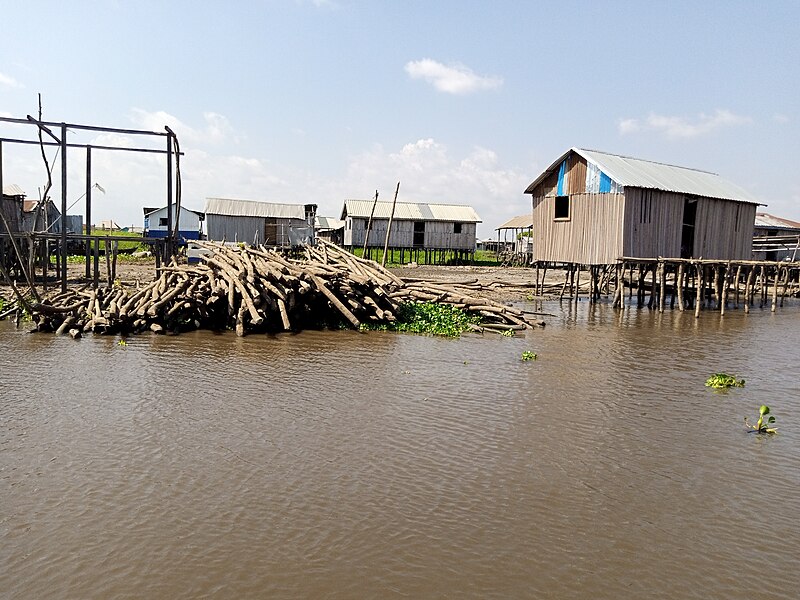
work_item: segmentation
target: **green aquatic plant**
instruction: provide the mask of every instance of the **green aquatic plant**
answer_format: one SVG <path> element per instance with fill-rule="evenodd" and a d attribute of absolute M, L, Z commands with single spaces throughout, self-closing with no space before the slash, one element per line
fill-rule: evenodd
<path fill-rule="evenodd" d="M 121 339 L 118 341 L 118 345 L 121 346 L 127 346 L 127 342 L 123 339 Z"/>
<path fill-rule="evenodd" d="M 776 420 L 775 416 L 770 415 L 770 408 L 766 405 L 761 405 L 759 412 L 759 419 L 755 425 L 751 425 L 747 417 L 744 417 L 744 421 L 747 427 L 760 434 L 773 434 L 777 433 L 776 428 L 770 427 Z M 764 422 L 764 417 L 768 415 L 769 416 L 766 422 Z"/>
<path fill-rule="evenodd" d="M 432 334 L 448 337 L 457 337 L 463 332 L 469 330 L 471 325 L 476 325 L 481 322 L 481 318 L 469 314 L 463 310 L 448 304 L 429 302 L 405 302 L 400 304 L 396 317 L 396 321 L 389 323 L 377 325 L 362 323 L 360 330 L 385 330 L 403 332 Z"/>
<path fill-rule="evenodd" d="M 537 358 L 537 354 L 531 351 L 527 351 L 522 352 L 522 361 L 527 361 L 536 360 Z"/>
<path fill-rule="evenodd" d="M 744 379 L 737 380 L 736 377 L 725 373 L 716 373 L 707 379 L 705 383 L 705 387 L 711 387 L 717 389 L 724 389 L 732 387 L 744 387 L 745 383 Z"/>
<path fill-rule="evenodd" d="M 512 329 L 507 329 L 503 331 L 502 330 L 501 335 L 505 337 L 514 337 L 516 332 Z"/>

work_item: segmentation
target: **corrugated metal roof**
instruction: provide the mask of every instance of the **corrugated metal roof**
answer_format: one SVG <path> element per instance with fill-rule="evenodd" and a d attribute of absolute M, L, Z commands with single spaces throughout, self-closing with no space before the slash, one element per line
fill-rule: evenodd
<path fill-rule="evenodd" d="M 397 202 L 393 219 L 398 220 L 431 221 L 458 222 L 472 222 L 477 223 L 482 222 L 475 210 L 471 206 L 457 205 L 430 204 Z M 345 201 L 342 213 L 343 220 L 346 216 L 361 218 L 369 218 L 373 206 L 374 200 L 361 200 L 349 199 Z M 387 219 L 391 216 L 392 202 L 378 201 L 375 207 L 374 218 Z"/>
<path fill-rule="evenodd" d="M 315 224 L 316 228 L 323 230 L 334 230 L 338 229 L 343 228 L 345 224 L 345 220 L 335 219 L 335 218 L 316 215 L 315 218 Z"/>
<path fill-rule="evenodd" d="M 774 216 L 767 213 L 757 213 L 755 220 L 755 227 L 790 229 L 796 229 L 800 230 L 800 222 L 790 220 Z"/>
<path fill-rule="evenodd" d="M 497 227 L 496 229 L 521 229 L 528 228 L 532 227 L 533 223 L 533 219 L 532 214 L 527 214 L 523 215 L 514 217 L 505 223 Z"/>
<path fill-rule="evenodd" d="M 26 196 L 26 193 L 16 184 L 4 184 L 2 190 L 2 194 L 8 196 Z"/>
<path fill-rule="evenodd" d="M 713 173 L 699 170 L 597 151 L 577 148 L 571 148 L 548 168 L 526 189 L 525 193 L 532 193 L 534 188 L 566 158 L 573 151 L 595 165 L 619 185 L 690 194 L 707 197 L 739 201 L 757 204 L 758 200 L 742 188 Z"/>
<path fill-rule="evenodd" d="M 304 205 L 271 203 L 255 201 L 218 198 L 207 198 L 204 213 L 215 215 L 237 216 L 294 219 L 305 219 L 305 210 Z"/>

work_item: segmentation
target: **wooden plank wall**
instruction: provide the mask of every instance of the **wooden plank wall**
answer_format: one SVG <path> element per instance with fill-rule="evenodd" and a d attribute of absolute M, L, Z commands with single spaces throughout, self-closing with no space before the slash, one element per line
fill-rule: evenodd
<path fill-rule="evenodd" d="M 694 258 L 745 260 L 752 259 L 752 242 L 756 209 L 757 205 L 700 197 L 698 201 L 693 254 Z"/>
<path fill-rule="evenodd" d="M 623 230 L 625 203 L 625 194 L 582 194 L 570 195 L 570 219 L 565 221 L 555 221 L 555 197 L 539 197 L 533 199 L 533 223 L 534 259 L 541 261 L 564 262 L 584 264 L 608 264 L 616 262 L 623 254 Z"/>
<path fill-rule="evenodd" d="M 426 221 L 425 226 L 424 248 L 439 249 L 453 249 L 474 251 L 476 242 L 476 223 L 462 223 L 462 230 L 461 234 L 454 234 L 454 222 Z M 412 248 L 414 236 L 414 221 L 392 221 L 392 231 L 390 237 L 390 246 L 397 248 Z M 347 218 L 345 228 L 344 245 L 349 246 L 362 247 L 364 243 L 367 220 L 362 218 Z M 368 246 L 373 247 L 384 247 L 388 219 L 374 219 L 370 230 Z"/>
<path fill-rule="evenodd" d="M 639 188 L 626 188 L 625 197 L 624 256 L 647 258 L 668 257 L 680 257 L 683 213 L 684 195 L 680 194 Z"/>
<path fill-rule="evenodd" d="M 565 192 L 569 195 L 586 193 L 586 180 L 587 164 L 585 159 L 571 151 L 567 158 L 566 188 Z M 560 163 L 535 189 L 532 195 L 534 197 L 555 196 L 557 192 L 558 176 L 560 168 Z"/>

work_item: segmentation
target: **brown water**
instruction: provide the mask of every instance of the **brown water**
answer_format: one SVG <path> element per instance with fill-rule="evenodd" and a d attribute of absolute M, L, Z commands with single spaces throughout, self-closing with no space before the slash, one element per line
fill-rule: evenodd
<path fill-rule="evenodd" d="M 582 307 L 516 338 L 467 336 L 457 340 L 381 333 L 321 332 L 249 338 L 201 333 L 172 337 L 139 336 L 121 346 L 112 338 L 69 339 L 27 334 L 0 322 L 0 597 L 23 598 L 797 598 L 800 588 L 800 310 L 702 315 L 630 311 L 621 316 L 606 306 Z M 756 418 L 759 404 L 770 403 L 781 433 L 771 439 L 745 433 L 742 417 Z M 718 394 L 702 385 L 709 375 L 722 369 L 747 378 L 747 387 Z M 540 354 L 536 362 L 520 361 L 524 349 Z"/>

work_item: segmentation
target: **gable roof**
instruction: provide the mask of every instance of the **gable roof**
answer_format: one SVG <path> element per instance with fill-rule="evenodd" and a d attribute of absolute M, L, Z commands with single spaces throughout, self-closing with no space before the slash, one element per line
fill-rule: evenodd
<path fill-rule="evenodd" d="M 144 218 L 156 212 L 164 211 L 166 215 L 166 206 L 157 208 L 149 207 L 143 207 Z M 199 220 L 203 221 L 206 215 L 202 212 L 198 211 L 181 206 L 181 211 L 191 212 L 198 216 Z"/>
<path fill-rule="evenodd" d="M 724 179 L 715 173 L 592 150 L 573 147 L 559 158 L 528 186 L 524 193 L 532 193 L 538 184 L 547 176 L 560 167 L 561 163 L 573 152 L 592 164 L 619 186 L 652 189 L 664 191 L 690 194 L 699 196 L 758 204 L 757 200 L 742 188 Z"/>
<path fill-rule="evenodd" d="M 785 229 L 800 230 L 800 222 L 793 221 L 788 219 L 781 218 L 767 213 L 757 213 L 755 219 L 755 227 L 778 229 Z"/>
<path fill-rule="evenodd" d="M 26 193 L 16 184 L 4 184 L 2 190 L 2 195 L 14 197 L 19 196 L 25 197 Z"/>
<path fill-rule="evenodd" d="M 471 206 L 457 205 L 431 204 L 396 202 L 393 220 L 434 221 L 476 223 L 482 222 L 475 210 Z M 341 216 L 344 220 L 347 216 L 359 218 L 369 218 L 373 208 L 374 200 L 365 200 L 347 199 L 344 204 Z M 389 219 L 392 209 L 392 202 L 384 201 L 378 201 L 375 207 L 374 218 L 381 219 Z"/>
<path fill-rule="evenodd" d="M 322 230 L 335 230 L 343 228 L 345 225 L 345 221 L 329 217 L 317 215 L 315 217 L 315 228 Z"/>
<path fill-rule="evenodd" d="M 257 201 L 217 198 L 207 198 L 204 212 L 208 215 L 243 216 L 252 217 L 281 218 L 291 218 L 305 220 L 306 216 L 304 205 L 270 203 Z"/>
<path fill-rule="evenodd" d="M 529 228 L 533 226 L 533 220 L 532 213 L 528 213 L 528 214 L 517 216 L 510 219 L 510 220 L 499 226 L 495 229 L 520 229 Z"/>

